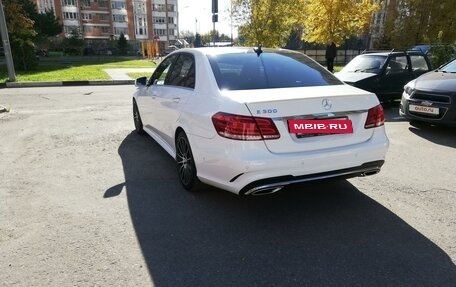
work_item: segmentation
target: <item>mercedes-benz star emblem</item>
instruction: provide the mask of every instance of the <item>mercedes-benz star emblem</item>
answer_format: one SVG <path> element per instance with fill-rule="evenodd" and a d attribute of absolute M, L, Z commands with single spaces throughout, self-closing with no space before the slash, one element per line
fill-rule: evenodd
<path fill-rule="evenodd" d="M 332 102 L 328 99 L 323 99 L 322 101 L 322 105 L 325 110 L 330 110 L 332 107 Z"/>

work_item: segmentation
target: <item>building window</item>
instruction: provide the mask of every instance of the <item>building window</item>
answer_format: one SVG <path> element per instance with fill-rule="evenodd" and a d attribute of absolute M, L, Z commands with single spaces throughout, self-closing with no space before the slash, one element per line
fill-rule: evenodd
<path fill-rule="evenodd" d="M 63 13 L 64 19 L 74 20 L 79 18 L 78 15 L 78 13 L 74 12 L 65 12 Z"/>
<path fill-rule="evenodd" d="M 108 8 L 108 1 L 106 0 L 98 0 L 98 6 L 102 8 Z"/>
<path fill-rule="evenodd" d="M 126 22 L 126 17 L 125 15 L 113 14 L 113 21 L 116 22 Z"/>
<path fill-rule="evenodd" d="M 93 33 L 93 26 L 83 26 L 83 32 L 86 33 Z"/>
<path fill-rule="evenodd" d="M 77 5 L 76 0 L 63 0 L 63 6 L 75 6 Z"/>
<path fill-rule="evenodd" d="M 101 21 L 109 21 L 109 14 L 97 14 L 98 19 Z"/>
<path fill-rule="evenodd" d="M 82 13 L 82 19 L 85 20 L 91 20 L 92 18 L 92 14 L 90 13 Z"/>
<path fill-rule="evenodd" d="M 153 10 L 156 11 L 161 12 L 165 12 L 166 10 L 166 5 L 164 4 L 153 4 Z M 174 8 L 175 10 L 175 5 L 169 4 L 168 3 L 168 7 L 167 11 L 169 12 L 173 12 L 175 11 Z"/>
<path fill-rule="evenodd" d="M 101 30 L 103 34 L 108 34 L 109 32 L 109 27 L 105 26 L 103 26 L 102 25 Z"/>
<path fill-rule="evenodd" d="M 67 34 L 79 34 L 79 28 L 80 30 L 79 26 L 64 26 L 64 32 Z"/>
<path fill-rule="evenodd" d="M 153 18 L 154 22 L 154 23 L 161 24 L 165 23 L 165 17 L 155 17 Z"/>
<path fill-rule="evenodd" d="M 135 15 L 135 27 L 136 35 L 147 35 L 147 24 L 146 17 L 143 15 Z"/>
<path fill-rule="evenodd" d="M 166 17 L 154 17 L 154 23 L 159 24 L 165 24 L 166 22 Z M 168 23 L 173 24 L 174 22 L 174 18 L 172 17 L 168 17 Z"/>
<path fill-rule="evenodd" d="M 114 9 L 126 9 L 126 3 L 124 2 L 118 1 L 115 1 L 111 2 L 111 8 Z"/>
<path fill-rule="evenodd" d="M 114 33 L 115 35 L 119 35 L 123 33 L 125 36 L 129 33 L 128 32 L 127 28 L 119 27 L 114 27 Z"/>
<path fill-rule="evenodd" d="M 162 36 L 166 35 L 166 29 L 154 29 L 154 35 L 157 35 Z"/>
<path fill-rule="evenodd" d="M 137 14 L 146 14 L 146 5 L 144 1 L 140 2 L 136 1 L 133 3 L 134 7 L 134 12 Z"/>
<path fill-rule="evenodd" d="M 81 3 L 82 7 L 90 7 L 91 3 L 91 1 L 89 0 L 81 0 Z M 68 0 L 64 0 L 66 1 Z"/>

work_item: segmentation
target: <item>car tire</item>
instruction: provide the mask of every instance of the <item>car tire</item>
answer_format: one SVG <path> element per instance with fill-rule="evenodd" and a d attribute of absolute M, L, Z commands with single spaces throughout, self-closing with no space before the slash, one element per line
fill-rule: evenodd
<path fill-rule="evenodd" d="M 196 191 L 200 185 L 199 179 L 197 178 L 197 174 L 195 162 L 193 156 L 191 149 L 190 144 L 186 135 L 183 131 L 179 131 L 177 135 L 176 140 L 176 158 L 177 172 L 181 183 L 184 188 L 189 191 Z"/>
<path fill-rule="evenodd" d="M 144 134 L 143 124 L 141 118 L 138 107 L 137 106 L 136 102 L 133 98 L 133 118 L 136 132 L 140 134 Z"/>

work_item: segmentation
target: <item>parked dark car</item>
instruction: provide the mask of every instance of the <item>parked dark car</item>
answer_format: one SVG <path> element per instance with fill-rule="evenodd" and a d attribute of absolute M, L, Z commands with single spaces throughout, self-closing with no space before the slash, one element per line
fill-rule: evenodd
<path fill-rule="evenodd" d="M 400 106 L 399 113 L 406 118 L 413 121 L 418 121 L 439 124 L 446 124 L 456 126 L 456 60 L 454 60 L 434 71 L 425 74 L 410 82 L 405 86 Z"/>
<path fill-rule="evenodd" d="M 378 52 L 362 54 L 357 56 L 351 61 L 339 72 L 334 75 L 346 83 L 359 88 L 375 93 L 381 102 L 385 102 L 400 99 L 405 84 L 423 74 L 431 70 L 431 63 L 426 55 L 418 51 L 397 52 L 394 51 L 390 52 Z"/>

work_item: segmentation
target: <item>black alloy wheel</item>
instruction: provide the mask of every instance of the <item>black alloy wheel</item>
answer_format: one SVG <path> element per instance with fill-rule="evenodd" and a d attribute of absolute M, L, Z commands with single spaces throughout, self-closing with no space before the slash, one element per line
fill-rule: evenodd
<path fill-rule="evenodd" d="M 184 132 L 180 131 L 176 138 L 176 156 L 177 170 L 180 182 L 186 190 L 191 191 L 195 191 L 199 182 L 197 175 L 196 168 L 193 156 L 189 142 Z"/>

